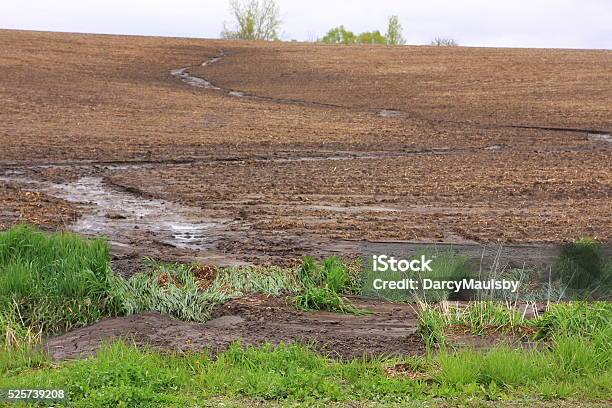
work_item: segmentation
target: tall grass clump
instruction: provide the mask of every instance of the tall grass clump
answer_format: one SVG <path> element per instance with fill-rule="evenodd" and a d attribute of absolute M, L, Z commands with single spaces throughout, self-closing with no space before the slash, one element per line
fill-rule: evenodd
<path fill-rule="evenodd" d="M 217 270 L 215 278 L 208 289 L 210 291 L 225 293 L 232 296 L 241 296 L 245 294 L 249 294 L 259 293 L 273 296 L 277 296 L 287 292 L 293 293 L 300 290 L 300 285 L 295 270 L 273 266 L 262 267 L 254 266 L 241 266 L 233 267 L 221 268 Z"/>
<path fill-rule="evenodd" d="M 57 333 L 88 324 L 104 316 L 117 313 L 120 309 L 119 303 L 113 292 L 115 278 L 110 270 L 108 246 L 101 240 L 87 240 L 74 234 L 66 233 L 47 234 L 27 226 L 17 226 L 0 234 L 0 327 L 0 335 L 4 343 L 21 333 L 30 336 L 40 333 Z"/>
<path fill-rule="evenodd" d="M 485 335 L 492 332 L 504 333 L 535 340 L 543 340 L 552 344 L 563 343 L 568 339 L 573 340 L 580 339 L 589 342 L 591 348 L 612 351 L 612 304 L 608 302 L 575 302 L 550 304 L 544 313 L 529 319 L 516 308 L 498 302 L 480 301 L 463 306 L 444 302 L 434 305 L 421 303 L 418 310 L 419 322 L 418 332 L 427 346 L 444 348 L 446 341 L 445 335 L 449 329 L 457 328 L 475 335 Z"/>
<path fill-rule="evenodd" d="M 162 263 L 149 260 L 146 271 L 134 275 L 127 280 L 118 284 L 116 290 L 121 301 L 122 310 L 128 314 L 150 311 L 155 311 L 173 316 L 181 320 L 203 322 L 208 320 L 214 306 L 244 295 L 260 293 L 273 296 L 288 292 L 297 292 L 301 288 L 294 270 L 277 267 L 266 267 L 246 266 L 222 268 L 206 267 L 207 276 L 197 276 L 200 266 L 175 263 Z"/>
<path fill-rule="evenodd" d="M 210 318 L 210 311 L 215 304 L 225 301 L 229 298 L 221 293 L 204 293 L 200 288 L 199 283 L 191 272 L 191 266 L 179 264 L 152 263 L 147 271 L 136 274 L 124 283 L 121 296 L 122 302 L 122 309 L 128 314 L 150 311 L 155 311 L 173 316 L 182 320 L 203 322 Z"/>
<path fill-rule="evenodd" d="M 346 300 L 341 296 L 350 280 L 349 272 L 343 262 L 337 257 L 332 257 L 328 258 L 321 264 L 317 262 L 311 257 L 305 257 L 303 261 L 302 265 L 298 271 L 298 278 L 303 286 L 302 291 L 295 298 L 296 305 L 299 309 L 306 310 L 323 310 L 333 312 L 353 314 L 359 315 L 367 313 L 366 311 L 358 308 Z"/>
<path fill-rule="evenodd" d="M 610 286 L 612 283 L 612 269 L 609 260 L 605 259 L 602 252 L 600 243 L 593 238 L 583 237 L 563 247 L 561 254 L 555 264 L 554 268 L 563 284 L 567 285 L 570 289 L 579 290 L 592 289 L 590 290 L 604 289 L 606 295 L 610 295 Z"/>
<path fill-rule="evenodd" d="M 557 336 L 577 336 L 592 339 L 606 333 L 611 334 L 612 324 L 612 303 L 608 302 L 570 302 L 568 303 L 551 304 L 545 313 L 534 321 L 534 325 L 538 328 L 537 336 L 542 339 L 552 339 Z"/>
<path fill-rule="evenodd" d="M 534 323 L 525 319 L 517 310 L 502 303 L 490 301 L 476 301 L 463 306 L 449 302 L 443 302 L 433 305 L 421 302 L 418 310 L 419 322 L 418 332 L 427 346 L 445 346 L 445 331 L 452 326 L 456 326 L 475 335 L 482 335 L 492 332 L 519 333 L 524 326 Z"/>
<path fill-rule="evenodd" d="M 474 275 L 470 263 L 469 257 L 457 254 L 449 251 L 438 254 L 434 256 L 428 256 L 433 259 L 431 264 L 432 272 L 427 272 L 426 276 L 419 275 L 419 279 L 428 278 L 437 281 L 459 281 L 463 279 L 469 279 Z M 468 300 L 471 294 L 466 291 L 456 293 L 445 290 L 421 290 L 415 294 L 417 298 L 429 302 L 437 302 L 445 300 Z"/>

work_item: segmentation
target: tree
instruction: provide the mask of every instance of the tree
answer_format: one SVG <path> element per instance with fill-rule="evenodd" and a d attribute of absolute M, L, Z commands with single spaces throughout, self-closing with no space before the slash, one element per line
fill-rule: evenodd
<path fill-rule="evenodd" d="M 356 42 L 359 44 L 387 44 L 387 38 L 380 33 L 377 29 L 376 31 L 360 33 L 357 37 Z"/>
<path fill-rule="evenodd" d="M 230 6 L 235 20 L 233 28 L 228 28 L 226 22 L 221 34 L 222 38 L 229 39 L 256 40 L 278 40 L 278 31 L 281 25 L 280 14 L 280 10 L 275 0 L 230 0 Z"/>
<path fill-rule="evenodd" d="M 356 42 L 356 37 L 354 33 L 345 29 L 345 28 L 342 24 L 341 26 L 330 29 L 327 33 L 321 40 L 321 42 L 332 44 L 352 44 Z"/>
<path fill-rule="evenodd" d="M 458 46 L 458 42 L 451 38 L 447 38 L 437 37 L 430 44 L 430 45 L 435 46 L 443 46 L 454 47 Z"/>
<path fill-rule="evenodd" d="M 402 26 L 397 15 L 393 15 L 389 17 L 388 24 L 387 32 L 385 36 L 386 38 L 387 44 L 392 45 L 401 45 L 405 44 L 405 40 L 402 34 Z"/>

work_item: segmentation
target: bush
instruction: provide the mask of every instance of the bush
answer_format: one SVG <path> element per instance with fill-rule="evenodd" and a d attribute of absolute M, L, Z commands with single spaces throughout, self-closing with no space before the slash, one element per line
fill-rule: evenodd
<path fill-rule="evenodd" d="M 607 265 L 603 257 L 600 245 L 597 241 L 591 238 L 584 237 L 564 246 L 560 255 L 554 267 L 562 283 L 573 289 L 585 289 L 592 288 L 600 284 L 607 286 L 610 282 L 610 269 Z"/>

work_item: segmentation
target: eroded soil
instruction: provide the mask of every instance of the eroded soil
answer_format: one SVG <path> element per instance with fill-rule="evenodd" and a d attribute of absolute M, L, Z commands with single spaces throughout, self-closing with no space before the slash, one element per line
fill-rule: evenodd
<path fill-rule="evenodd" d="M 183 351 L 194 351 L 209 350 L 214 354 L 227 348 L 232 342 L 239 341 L 244 345 L 254 345 L 286 343 L 300 343 L 313 346 L 316 350 L 341 358 L 388 355 L 411 355 L 424 353 L 424 349 L 419 336 L 415 334 L 417 323 L 415 312 L 411 306 L 361 300 L 355 303 L 369 310 L 373 313 L 364 317 L 323 312 L 302 312 L 295 309 L 288 298 L 271 298 L 259 296 L 236 299 L 216 307 L 213 313 L 213 319 L 204 324 L 182 322 L 156 313 L 146 313 L 123 317 L 105 319 L 91 326 L 76 330 L 65 335 L 49 339 L 45 345 L 53 359 L 59 360 L 93 354 L 106 341 L 122 337 L 139 345 L 147 345 L 166 350 Z"/>
<path fill-rule="evenodd" d="M 112 246 L 114 270 L 127 276 L 141 269 L 142 257 L 223 265 L 248 262 L 282 264 L 304 255 L 352 257 L 379 245 L 461 247 L 477 262 L 484 245 L 505 244 L 507 261 L 515 266 L 551 264 L 561 243 L 585 235 L 598 237 L 612 251 L 612 143 L 612 51 L 342 46 L 71 34 L 0 30 L 0 230 L 25 221 L 51 229 L 70 229 L 90 236 L 107 235 Z M 414 334 L 414 314 L 408 307 L 377 303 L 369 305 L 376 313 L 363 317 L 298 312 L 278 299 L 246 298 L 216 309 L 216 319 L 204 325 L 179 322 L 153 313 L 107 320 L 48 341 L 50 351 L 58 360 L 94 351 L 105 338 L 131 335 L 137 343 L 181 350 L 225 347 L 237 338 L 247 344 L 314 339 L 321 350 L 337 352 L 341 357 L 384 353 L 409 354 L 423 351 Z"/>
<path fill-rule="evenodd" d="M 60 219 L 65 202 L 84 200 L 92 203 L 74 230 L 108 234 L 111 240 L 143 251 L 170 252 L 259 262 L 309 254 L 339 253 L 357 241 L 560 243 L 586 234 L 607 241 L 612 237 L 612 146 L 609 142 L 612 53 L 608 51 L 453 49 L 422 47 L 334 47 L 300 44 L 271 44 L 161 38 L 62 34 L 3 30 L 0 34 L 5 51 L 0 60 L 1 133 L 0 170 L 4 177 L 24 170 L 28 179 L 51 181 L 69 190 L 96 178 L 112 200 L 117 191 L 132 194 L 128 201 L 163 200 L 163 206 L 179 205 L 189 209 L 188 225 L 166 210 L 168 221 L 142 214 L 141 231 L 110 230 L 104 225 L 131 224 L 133 202 L 109 213 L 103 224 L 89 222 L 90 214 L 105 211 L 98 197 L 67 197 L 64 192 L 40 191 L 60 200 L 44 209 L 48 217 Z M 186 230 L 180 243 L 171 223 Z M 204 232 L 197 223 L 215 226 Z M 1 207 L 15 206 L 4 197 Z M 12 188 L 29 188 L 12 180 Z"/>

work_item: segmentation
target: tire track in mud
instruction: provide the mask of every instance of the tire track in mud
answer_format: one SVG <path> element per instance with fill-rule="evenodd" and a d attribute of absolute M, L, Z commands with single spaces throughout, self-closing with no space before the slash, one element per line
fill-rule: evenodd
<path fill-rule="evenodd" d="M 222 92 L 229 96 L 247 99 L 270 102 L 305 106 L 342 109 L 355 111 L 359 109 L 344 105 L 290 98 L 281 98 L 259 95 L 223 87 L 216 85 L 211 81 L 205 78 L 194 76 L 188 70 L 197 67 L 204 67 L 217 62 L 228 55 L 221 49 L 219 54 L 205 60 L 200 64 L 171 70 L 170 74 L 185 83 L 192 86 Z M 464 125 L 485 128 L 538 130 L 552 132 L 566 132 L 586 134 L 589 141 L 595 141 L 612 142 L 612 131 L 608 130 L 531 125 L 511 124 L 490 124 L 467 121 L 457 121 L 446 119 L 433 119 L 416 113 L 397 109 L 385 108 L 366 109 L 364 112 L 369 112 L 381 117 L 390 118 L 412 117 L 433 123 L 442 123 Z"/>
<path fill-rule="evenodd" d="M 502 149 L 503 145 L 489 145 L 483 146 L 456 148 L 432 148 L 395 151 L 342 151 L 338 154 L 295 156 L 278 157 L 260 156 L 233 156 L 221 158 L 201 157 L 192 157 L 181 159 L 137 160 L 111 160 L 93 161 L 87 160 L 63 161 L 36 163 L 26 163 L 0 164 L 0 172 L 4 169 L 4 173 L 10 173 L 12 169 L 26 168 L 31 169 L 74 167 L 94 167 L 99 166 L 107 169 L 118 170 L 154 167 L 161 165 L 176 166 L 199 164 L 234 163 L 279 163 L 358 160 L 372 160 L 402 158 L 418 155 L 435 155 L 497 150 Z"/>
<path fill-rule="evenodd" d="M 399 118 L 408 116 L 432 123 L 440 123 L 475 126 L 481 128 L 492 129 L 514 129 L 537 130 L 553 132 L 565 132 L 586 134 L 588 140 L 595 141 L 612 142 L 612 131 L 606 130 L 563 127 L 528 125 L 502 124 L 490 124 L 478 122 L 466 121 L 458 121 L 447 119 L 434 119 L 412 112 L 407 112 L 395 109 L 378 109 L 376 115 L 387 118 Z"/>
<path fill-rule="evenodd" d="M 231 163 L 243 164 L 252 163 L 281 163 L 304 162 L 396 159 L 422 155 L 439 155 L 499 151 L 509 147 L 504 144 L 492 144 L 484 146 L 450 147 L 371 151 L 335 151 L 328 154 L 292 155 L 296 151 L 290 151 L 288 156 L 280 157 L 266 156 L 260 155 L 215 157 L 205 156 L 187 157 L 180 159 L 104 160 L 69 160 L 34 163 L 0 163 L 0 175 L 10 176 L 17 169 L 71 168 L 71 167 L 102 171 L 107 170 L 124 170 L 154 168 L 158 166 L 188 166 L 196 164 L 204 165 L 208 164 Z M 569 147 L 529 150 L 531 152 L 543 153 L 560 151 L 567 152 L 579 152 L 592 150 L 591 148 L 581 146 L 577 147 Z M 599 141 L 612 142 L 612 138 L 606 134 L 592 136 L 592 141 Z"/>

